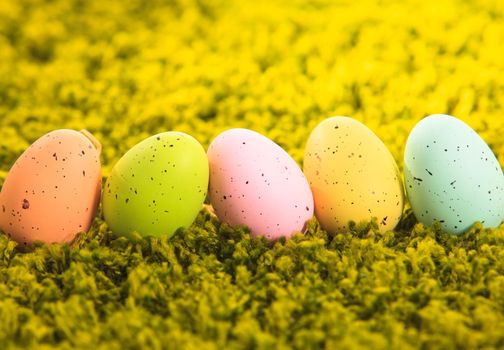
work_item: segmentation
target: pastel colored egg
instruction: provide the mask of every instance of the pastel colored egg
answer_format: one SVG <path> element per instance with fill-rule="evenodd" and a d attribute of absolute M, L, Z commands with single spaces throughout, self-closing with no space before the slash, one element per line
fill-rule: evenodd
<path fill-rule="evenodd" d="M 263 235 L 270 239 L 277 239 L 281 237 L 291 237 L 294 233 L 303 231 L 306 221 L 313 217 L 313 198 L 307 180 L 298 165 L 282 148 L 266 137 L 256 132 L 245 129 L 231 129 L 220 134 L 211 144 L 208 151 L 208 155 L 210 167 L 210 184 L 209 191 L 211 204 L 220 220 L 234 227 L 238 225 L 249 227 L 253 236 Z"/>
<path fill-rule="evenodd" d="M 115 233 L 128 236 L 134 232 L 144 235 L 158 236 L 163 235 L 172 236 L 178 228 L 185 228 L 191 225 L 202 208 L 207 192 L 209 173 L 207 156 L 201 144 L 191 136 L 180 132 L 166 132 L 148 138 L 131 148 L 117 163 L 112 170 L 104 188 L 103 201 L 103 214 L 108 225 Z"/>
<path fill-rule="evenodd" d="M 0 195 L 0 225 L 3 231 L 20 243 L 28 244 L 38 240 L 48 243 L 72 241 L 79 232 L 89 230 L 100 200 L 101 184 L 100 145 L 87 131 L 79 132 L 71 130 L 58 130 L 49 133 L 34 142 L 17 160 L 7 176 Z"/>
<path fill-rule="evenodd" d="M 390 152 L 378 137 L 366 126 L 354 119 L 346 117 L 333 117 L 323 121 L 315 127 L 308 139 L 305 151 L 304 164 L 304 171 L 310 183 L 315 202 L 315 214 L 324 229 L 331 233 L 341 232 L 347 230 L 349 222 L 357 222 L 370 221 L 377 217 L 380 231 L 393 230 L 402 216 L 404 201 L 404 192 L 400 174 L 397 165 Z"/>
<path fill-rule="evenodd" d="M 499 163 L 491 150 L 481 137 L 465 123 L 450 115 L 431 115 L 418 123 L 410 133 L 404 154 L 405 180 L 408 197 L 415 215 L 419 221 L 429 226 L 438 220 L 442 225 L 443 229 L 452 234 L 460 234 L 472 227 L 478 220 L 488 227 L 497 227 L 504 218 L 504 177 Z"/>

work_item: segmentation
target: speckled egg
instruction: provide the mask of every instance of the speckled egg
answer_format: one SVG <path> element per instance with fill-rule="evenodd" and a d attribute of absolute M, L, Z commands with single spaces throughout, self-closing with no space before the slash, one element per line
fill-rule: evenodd
<path fill-rule="evenodd" d="M 404 200 L 404 191 L 398 168 L 390 152 L 378 137 L 366 126 L 354 119 L 346 117 L 333 117 L 320 122 L 312 132 L 307 142 L 304 160 L 304 171 L 310 183 L 315 202 L 315 214 L 324 229 L 331 233 L 335 233 L 347 230 L 350 221 L 356 222 L 369 221 L 373 218 L 377 218 L 380 230 L 385 231 L 394 229 L 402 215 Z"/>
<path fill-rule="evenodd" d="M 108 225 L 115 233 L 128 236 L 134 232 L 144 235 L 158 236 L 163 235 L 172 236 L 178 228 L 185 228 L 191 225 L 202 208 L 207 193 L 209 176 L 208 161 L 206 154 L 200 143 L 191 136 L 180 132 L 166 132 L 148 138 L 131 148 L 117 163 L 112 170 L 104 188 L 103 201 L 103 214 Z"/>
<path fill-rule="evenodd" d="M 291 237 L 294 233 L 303 231 L 306 221 L 313 217 L 313 198 L 307 180 L 298 165 L 282 148 L 266 137 L 256 132 L 245 129 L 231 129 L 220 134 L 211 144 L 208 151 L 208 156 L 210 167 L 210 184 L 209 191 L 211 204 L 220 220 L 232 226 L 240 225 L 249 227 L 253 236 L 263 235 L 270 239 L 277 239 L 281 237 Z"/>
<path fill-rule="evenodd" d="M 489 147 L 476 132 L 463 122 L 449 115 L 431 115 L 418 123 L 411 132 L 408 139 L 404 157 L 406 186 L 409 200 L 416 218 L 421 222 L 429 226 L 438 220 L 446 231 L 455 234 L 460 234 L 468 230 L 475 222 L 480 221 L 487 227 L 497 227 L 504 218 L 504 178 L 500 164 Z"/>
<path fill-rule="evenodd" d="M 101 186 L 100 144 L 86 131 L 79 132 L 71 130 L 58 130 L 49 133 L 34 142 L 17 160 L 6 178 L 0 197 L 0 225 L 3 231 L 20 243 L 28 244 L 35 241 L 42 241 L 47 243 L 72 241 L 79 232 L 88 231 L 96 213 L 100 198 Z"/>

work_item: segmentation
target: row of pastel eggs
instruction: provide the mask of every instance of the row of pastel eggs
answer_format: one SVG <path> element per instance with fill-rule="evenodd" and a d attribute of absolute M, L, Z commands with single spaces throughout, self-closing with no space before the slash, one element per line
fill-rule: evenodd
<path fill-rule="evenodd" d="M 179 228 L 191 225 L 209 193 L 210 203 L 220 220 L 233 226 L 242 225 L 250 227 L 251 233 L 274 239 L 303 231 L 306 222 L 315 214 L 324 229 L 332 233 L 346 230 L 349 222 L 368 221 L 376 217 L 381 231 L 394 229 L 403 214 L 404 196 L 402 178 L 391 154 L 378 137 L 362 123 L 348 117 L 333 117 L 322 122 L 311 133 L 306 146 L 303 172 L 292 158 L 279 146 L 264 136 L 246 129 L 232 129 L 222 133 L 211 144 L 207 154 L 199 143 L 189 135 L 177 132 L 167 132 L 146 139 L 127 152 L 113 168 L 102 192 L 99 142 L 88 133 L 69 130 L 54 131 L 37 140 L 17 161 L 9 173 L 0 194 L 0 228 L 18 242 L 69 242 L 80 232 L 88 230 L 95 215 L 102 195 L 104 219 L 115 233 L 126 235 L 136 232 L 147 235 L 171 235 Z M 407 142 L 404 161 L 406 190 L 417 220 L 429 226 L 438 220 L 446 231 L 456 234 L 462 233 L 479 220 L 489 228 L 499 225 L 504 218 L 504 177 L 499 163 L 486 143 L 468 126 L 454 117 L 443 115 L 433 115 L 422 120 L 412 131 Z"/>

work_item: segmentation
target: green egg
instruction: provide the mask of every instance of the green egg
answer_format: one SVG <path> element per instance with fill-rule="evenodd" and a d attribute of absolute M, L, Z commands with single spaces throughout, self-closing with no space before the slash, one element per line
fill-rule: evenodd
<path fill-rule="evenodd" d="M 106 222 L 114 233 L 128 236 L 134 232 L 147 236 L 173 235 L 177 229 L 190 226 L 201 209 L 207 193 L 209 178 L 208 160 L 204 149 L 199 142 L 189 135 L 179 132 L 166 132 L 148 138 L 131 148 L 115 165 L 105 185 L 103 197 L 103 212 Z"/>

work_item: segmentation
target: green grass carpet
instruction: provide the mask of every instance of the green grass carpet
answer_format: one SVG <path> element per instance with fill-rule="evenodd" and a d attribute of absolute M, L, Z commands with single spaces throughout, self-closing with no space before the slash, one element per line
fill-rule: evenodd
<path fill-rule="evenodd" d="M 305 143 L 311 129 L 326 116 L 348 115 L 363 121 L 379 135 L 392 152 L 401 169 L 406 137 L 415 123 L 429 113 L 450 113 L 467 122 L 481 134 L 504 165 L 504 59 L 504 7 L 500 1 L 486 0 L 390 1 L 317 1 L 134 0 L 0 0 L 0 185 L 15 160 L 31 143 L 48 131 L 61 128 L 88 129 L 101 141 L 104 179 L 125 150 L 154 133 L 170 130 L 187 131 L 206 147 L 217 134 L 230 127 L 246 127 L 261 132 L 281 145 L 301 164 Z M 172 239 L 115 238 L 99 215 L 89 233 L 82 234 L 73 245 L 39 245 L 23 249 L 0 233 L 0 349 L 66 349 L 483 349 L 504 348 L 504 228 L 485 230 L 479 224 L 460 238 L 418 224 L 408 209 L 396 231 L 380 234 L 373 223 L 356 225 L 348 232 L 330 237 L 312 220 L 308 234 L 273 243 L 251 238 L 245 228 L 231 229 L 203 210 L 192 228 L 178 232 Z"/>

